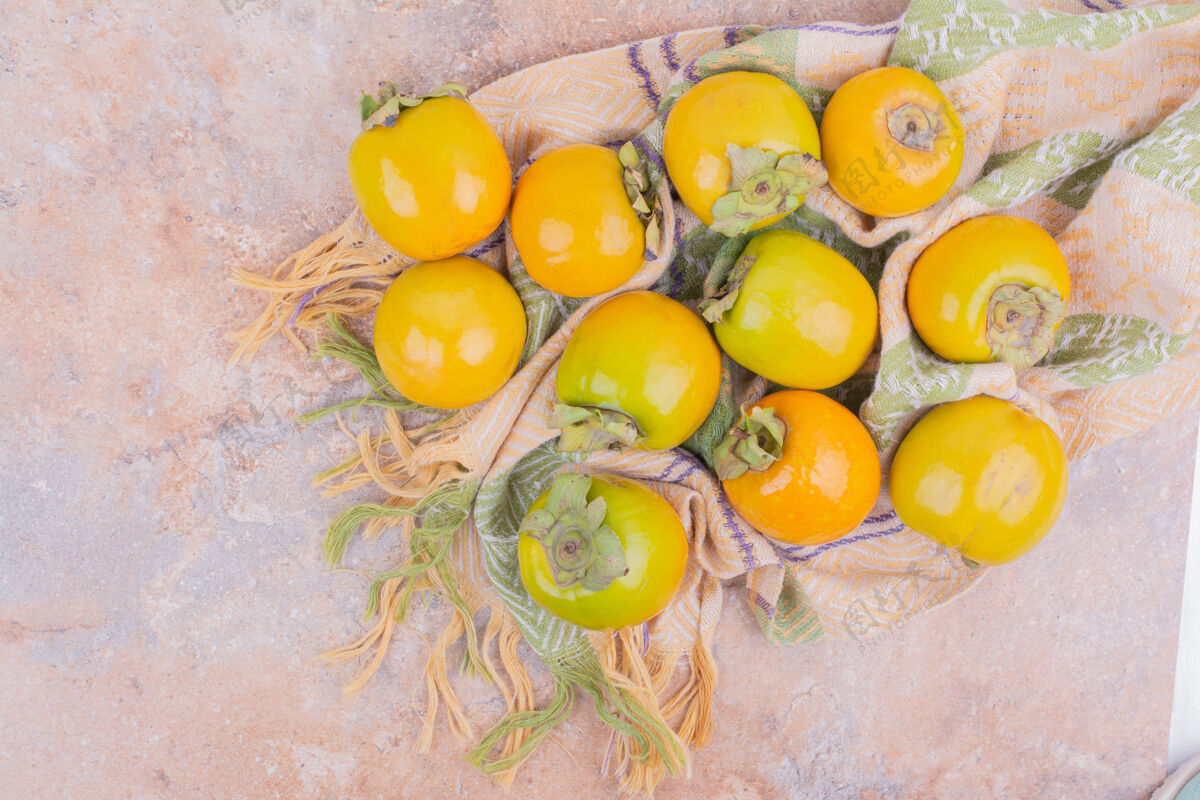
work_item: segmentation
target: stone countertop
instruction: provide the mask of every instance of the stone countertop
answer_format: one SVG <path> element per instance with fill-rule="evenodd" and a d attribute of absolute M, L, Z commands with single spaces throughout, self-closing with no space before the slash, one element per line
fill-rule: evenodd
<path fill-rule="evenodd" d="M 884 21 L 900 13 L 900 2 L 696 2 L 692 0 L 316 4 L 258 0 L 204 0 L 190 5 L 60 3 L 7 9 L 0 36 L 0 294 L 10 311 L 0 323 L 0 723 L 0 795 L 27 798 L 406 798 L 494 796 L 492 782 L 468 767 L 442 719 L 432 753 L 414 753 L 424 702 L 423 655 L 448 613 L 433 603 L 399 634 L 380 675 L 362 694 L 342 697 L 342 674 L 314 657 L 361 631 L 362 575 L 324 569 L 319 550 L 325 524 L 340 505 L 313 492 L 309 477 L 347 446 L 332 424 L 298 427 L 292 416 L 351 390 L 353 376 L 275 343 L 247 368 L 230 368 L 224 333 L 255 314 L 261 300 L 226 283 L 232 265 L 268 266 L 339 222 L 352 207 L 343 154 L 356 129 L 355 94 L 384 76 L 430 86 L 451 78 L 475 87 L 534 62 L 680 29 L 741 22 Z M 765 645 L 740 591 L 731 591 L 715 646 L 719 678 L 713 742 L 696 756 L 693 781 L 664 781 L 659 798 L 814 798 L 1141 797 L 1163 777 L 1197 415 L 1165 421 L 1074 464 L 1069 504 L 1054 534 L 1027 558 L 995 572 L 968 594 L 881 638 L 781 648 Z M 526 765 L 513 788 L 516 797 L 611 797 L 616 785 L 595 773 L 606 737 L 592 712 L 584 703 Z M 490 686 L 462 677 L 455 683 L 479 731 L 503 710 Z M 386 548 L 355 543 L 350 563 L 383 563 Z M 542 697 L 549 677 L 534 672 Z"/>

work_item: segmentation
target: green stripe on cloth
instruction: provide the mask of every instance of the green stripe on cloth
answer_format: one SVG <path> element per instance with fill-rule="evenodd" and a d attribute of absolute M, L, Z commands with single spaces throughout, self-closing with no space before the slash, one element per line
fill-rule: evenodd
<path fill-rule="evenodd" d="M 914 410 L 963 397 L 974 365 L 948 362 L 933 354 L 925 344 L 913 333 L 883 353 L 874 391 L 861 408 L 860 415 L 880 450 L 886 450 L 895 440 L 900 423 Z"/>
<path fill-rule="evenodd" d="M 751 605 L 758 622 L 768 640 L 780 644 L 789 644 L 813 642 L 822 638 L 823 634 L 818 615 L 808 599 L 801 585 L 790 573 L 785 573 L 780 595 L 774 606 L 773 613 L 769 614 L 756 602 Z"/>
<path fill-rule="evenodd" d="M 1116 158 L 1115 164 L 1131 171 L 1189 199 L 1191 203 L 1200 206 L 1200 96 L 1181 106 L 1160 125 Z"/>
<path fill-rule="evenodd" d="M 1039 193 L 1055 193 L 1079 172 L 1104 160 L 1122 145 L 1093 131 L 1071 131 L 1041 139 L 1015 151 L 993 154 L 984 164 L 983 177 L 967 190 L 967 195 L 992 208 L 1004 208 L 1021 203 Z"/>
<path fill-rule="evenodd" d="M 915 0 L 904 14 L 889 63 L 916 69 L 938 82 L 968 72 L 999 53 L 1015 49 L 1041 47 L 1070 47 L 1086 50 L 1101 50 L 1111 47 L 1136 34 L 1181 22 L 1200 14 L 1200 4 L 1184 4 L 1172 6 L 1152 6 L 1079 15 L 1047 10 L 1016 11 L 998 0 L 960 0 L 950 3 L 937 0 Z"/>
<path fill-rule="evenodd" d="M 1057 333 L 1055 348 L 1042 364 L 1078 386 L 1089 387 L 1137 376 L 1165 363 L 1179 353 L 1192 334 L 1172 334 L 1161 326 L 1140 317 L 1129 315 L 1090 313 L 1067 316 Z"/>

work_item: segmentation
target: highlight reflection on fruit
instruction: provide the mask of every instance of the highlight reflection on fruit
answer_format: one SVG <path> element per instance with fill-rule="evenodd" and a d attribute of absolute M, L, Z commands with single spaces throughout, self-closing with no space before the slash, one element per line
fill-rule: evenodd
<path fill-rule="evenodd" d="M 889 481 L 890 495 L 900 519 L 917 532 L 958 551 L 972 563 L 999 564 L 1013 560 L 1032 549 L 1052 528 L 1065 502 L 1068 480 L 1067 460 L 1061 441 L 1047 424 L 1006 400 L 983 395 L 943 404 L 929 411 L 906 435 L 895 454 Z"/>
<path fill-rule="evenodd" d="M 841 86 L 828 103 L 821 123 L 821 141 L 830 185 L 845 200 L 859 210 L 878 217 L 895 217 L 918 212 L 941 199 L 953 185 L 960 171 L 964 153 L 964 131 L 953 107 L 934 82 L 914 70 L 888 65 L 856 75 Z"/>
<path fill-rule="evenodd" d="M 663 155 L 671 182 L 686 206 L 708 227 L 729 236 L 763 228 L 799 208 L 806 194 L 826 182 L 825 168 L 821 163 L 821 144 L 816 124 L 802 98 L 781 79 L 764 73 L 736 71 L 709 76 L 682 94 L 671 107 L 664 129 Z"/>
<path fill-rule="evenodd" d="M 986 215 L 964 221 L 941 236 L 920 255 L 912 269 L 907 289 L 907 305 L 915 330 L 929 348 L 946 360 L 968 363 L 1005 361 L 1020 371 L 1045 357 L 1053 346 L 1055 331 L 1064 319 L 1070 292 L 1069 269 L 1054 239 L 1037 224 L 1021 218 L 1004 215 Z"/>
<path fill-rule="evenodd" d="M 772 393 L 743 411 L 741 418 L 716 451 L 716 472 L 732 505 L 755 529 L 779 541 L 796 545 L 815 545 L 837 539 L 858 527 L 877 500 L 881 479 L 879 457 L 871 437 L 855 415 L 834 400 L 812 391 L 791 390 Z"/>
<path fill-rule="evenodd" d="M 526 320 L 523 306 L 514 289 L 498 271 L 464 255 L 433 262 L 419 262 L 402 271 L 386 292 L 375 315 L 374 346 L 379 365 L 390 383 L 405 397 L 423 405 L 444 409 L 455 409 L 471 405 L 492 395 L 504 385 L 518 365 L 526 337 Z"/>
<path fill-rule="evenodd" d="M 874 346 L 878 325 L 878 308 L 875 295 L 865 277 L 847 260 L 826 245 L 796 231 L 773 229 L 753 236 L 736 263 L 720 295 L 701 304 L 701 314 L 713 324 L 714 333 L 723 350 L 737 362 L 772 381 L 793 388 L 824 389 L 845 381 L 862 366 Z"/>
<path fill-rule="evenodd" d="M 720 388 L 721 368 L 719 351 L 701 318 L 679 302 L 650 291 L 632 291 L 612 297 L 590 311 L 570 337 L 558 364 L 556 382 L 558 402 L 549 424 L 563 430 L 559 442 L 560 451 L 586 451 L 625 445 L 651 450 L 669 449 L 682 443 L 701 425 L 711 410 Z"/>
<path fill-rule="evenodd" d="M 666 607 L 677 592 L 685 571 L 688 553 L 687 535 L 679 518 L 669 503 L 642 483 L 624 478 L 567 473 L 557 476 L 550 488 L 533 502 L 519 527 L 518 558 L 521 581 L 536 603 L 562 619 L 588 629 L 617 629 L 643 623 Z"/>
<path fill-rule="evenodd" d="M 579 144 L 558 148 L 535 160 L 517 181 L 510 219 L 514 242 L 530 277 L 547 289 L 568 297 L 592 296 L 617 289 L 637 272 L 644 260 L 647 243 L 643 224 L 625 186 L 625 168 L 614 151 L 595 145 Z"/>
<path fill-rule="evenodd" d="M 351 145 L 348 156 L 349 177 L 359 208 L 377 235 L 404 255 L 426 261 L 442 259 L 462 252 L 483 240 L 500 225 L 508 208 L 512 182 L 511 167 L 502 143 L 480 113 L 465 98 L 465 90 L 457 84 L 448 84 L 427 98 L 409 98 L 398 95 L 393 84 L 383 83 L 379 97 L 362 96 L 363 129 Z"/>

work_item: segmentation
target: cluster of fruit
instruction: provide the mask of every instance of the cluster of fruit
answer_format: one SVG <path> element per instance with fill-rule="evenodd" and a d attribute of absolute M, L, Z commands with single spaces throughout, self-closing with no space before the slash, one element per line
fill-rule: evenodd
<path fill-rule="evenodd" d="M 878 500 L 881 462 L 873 440 L 856 415 L 822 393 L 860 371 L 878 341 L 878 306 L 872 287 L 855 266 L 826 245 L 791 229 L 771 228 L 750 237 L 720 291 L 694 310 L 660 293 L 628 289 L 595 306 L 571 333 L 556 370 L 557 403 L 550 420 L 564 452 L 626 447 L 660 450 L 678 447 L 706 421 L 717 399 L 722 371 L 720 352 L 782 388 L 746 408 L 715 452 L 714 467 L 731 504 L 755 529 L 784 544 L 816 546 L 855 530 Z M 415 402 L 442 409 L 462 408 L 491 396 L 513 376 L 526 342 L 523 302 L 501 273 L 461 253 L 482 241 L 509 215 L 513 241 L 529 277 L 550 291 L 575 298 L 618 291 L 638 273 L 662 232 L 650 174 L 633 143 L 616 150 L 585 143 L 561 147 L 532 162 L 512 187 L 510 163 L 496 134 L 453 84 L 421 100 L 404 98 L 386 84 L 378 98 L 363 98 L 364 128 L 348 154 L 351 179 L 360 208 L 378 235 L 417 263 L 401 272 L 378 307 L 373 340 L 381 369 L 398 391 Z M 824 182 L 860 212 L 885 218 L 915 213 L 940 200 L 959 178 L 965 134 L 953 108 L 932 80 L 911 70 L 887 66 L 860 74 L 837 89 L 819 127 L 799 94 L 777 76 L 743 71 L 708 76 L 679 96 L 666 117 L 662 155 L 670 187 L 706 227 L 730 237 L 753 233 L 786 217 Z M 1054 524 L 1066 492 L 1063 446 L 1048 426 L 1005 400 L 982 396 L 940 405 L 917 422 L 896 451 L 888 486 L 898 514 L 908 526 L 962 552 L 970 562 L 993 564 L 1013 559 L 1033 546 Z M 567 473 L 531 506 L 519 532 L 521 578 L 533 598 L 555 614 L 588 628 L 615 628 L 643 622 L 667 605 L 682 579 L 688 553 L 684 526 L 664 499 L 635 481 Z M 924 251 L 913 267 L 906 294 L 910 316 L 921 339 L 942 358 L 965 362 L 1005 361 L 1022 370 L 1048 354 L 1069 293 L 1068 269 L 1052 238 L 1030 221 L 997 215 L 973 218 L 951 229 Z"/>

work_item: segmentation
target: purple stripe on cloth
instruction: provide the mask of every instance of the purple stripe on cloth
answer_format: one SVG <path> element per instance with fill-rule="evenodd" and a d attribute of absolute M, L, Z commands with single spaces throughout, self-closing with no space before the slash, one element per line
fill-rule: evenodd
<path fill-rule="evenodd" d="M 674 457 L 658 478 L 658 480 L 672 483 L 679 484 L 696 472 L 704 469 L 704 466 L 695 459 L 687 455 L 680 453 Z M 687 468 L 678 476 L 670 477 L 672 472 L 681 465 L 686 465 Z"/>
<path fill-rule="evenodd" d="M 851 28 L 817 23 L 793 26 L 778 26 L 772 30 L 805 30 L 843 34 L 853 36 L 872 36 L 893 35 L 899 32 L 899 25 L 893 25 L 881 28 L 877 27 Z"/>
<path fill-rule="evenodd" d="M 743 555 L 743 562 L 748 569 L 758 566 L 753 556 L 752 548 L 741 529 L 737 521 L 737 515 L 728 502 L 723 492 L 718 495 L 718 503 L 722 510 L 726 522 L 732 531 L 733 537 L 741 550 Z"/>
<path fill-rule="evenodd" d="M 802 555 L 794 557 L 785 554 L 785 558 L 792 563 L 804 563 L 833 549 L 844 546 L 896 534 L 907 528 L 902 524 L 884 530 L 843 538 L 818 546 L 813 550 Z M 785 546 L 777 549 L 784 550 L 790 550 L 801 549 L 802 545 L 789 548 Z"/>
<path fill-rule="evenodd" d="M 656 111 L 660 101 L 660 97 L 654 87 L 652 77 L 641 62 L 640 43 L 634 43 L 629 46 L 627 53 L 628 61 L 631 68 L 641 79 L 642 88 L 648 100 Z"/>
<path fill-rule="evenodd" d="M 681 226 L 677 225 L 673 237 L 677 252 L 676 257 L 672 262 L 669 269 L 669 273 L 671 277 L 671 283 L 669 292 L 672 297 L 676 297 L 682 289 L 685 277 L 685 270 L 681 258 L 678 257 L 678 251 L 682 249 L 683 243 L 683 235 Z"/>
<path fill-rule="evenodd" d="M 769 619 L 773 619 L 774 616 L 778 608 L 765 599 L 762 595 L 757 592 L 752 592 L 755 605 L 759 607 Z"/>
<path fill-rule="evenodd" d="M 681 483 L 692 474 L 702 469 L 701 465 L 694 463 L 688 465 L 686 470 L 677 477 L 672 480 L 673 483 Z"/>
<path fill-rule="evenodd" d="M 743 562 L 748 569 L 758 565 L 753 556 L 752 548 L 738 524 L 736 513 L 728 503 L 723 493 L 719 493 L 718 501 L 726 522 L 732 530 L 733 537 L 743 554 Z M 661 474 L 659 480 L 675 483 L 680 483 L 686 477 L 703 468 L 702 464 L 691 456 L 680 453 L 675 456 L 667 467 Z M 679 477 L 667 478 L 679 465 L 685 463 L 689 466 Z"/>
<path fill-rule="evenodd" d="M 466 255 L 477 259 L 504 242 L 504 229 L 502 224 L 484 241 L 467 251 Z"/>
<path fill-rule="evenodd" d="M 1124 3 L 1119 0 L 1107 0 L 1114 8 L 1120 10 L 1124 10 L 1127 8 Z"/>
<path fill-rule="evenodd" d="M 313 288 L 304 294 L 299 301 L 294 309 L 287 322 L 285 327 L 290 327 L 294 325 L 298 317 L 301 312 L 315 296 L 319 292 L 331 286 L 333 282 L 329 282 Z"/>
<path fill-rule="evenodd" d="M 686 66 L 684 70 L 684 76 L 687 81 L 694 83 L 698 83 L 701 79 L 696 69 L 696 59 L 691 59 Z"/>
<path fill-rule="evenodd" d="M 729 26 L 724 29 L 723 38 L 726 47 L 732 47 L 737 44 L 738 35 L 740 31 L 740 28 L 736 26 Z"/>
<path fill-rule="evenodd" d="M 1088 0 L 1079 0 L 1083 5 L 1092 10 L 1098 12 L 1104 12 L 1105 9 L 1093 3 Z"/>
<path fill-rule="evenodd" d="M 663 54 L 665 62 L 670 70 L 677 72 L 680 66 L 674 44 L 676 34 L 669 34 L 662 39 L 660 43 L 660 48 Z"/>
<path fill-rule="evenodd" d="M 630 140 L 638 147 L 642 154 L 648 158 L 662 174 L 666 175 L 666 168 L 665 163 L 659 153 L 658 154 L 640 134 Z"/>
<path fill-rule="evenodd" d="M 678 296 L 682 289 L 685 278 L 684 270 L 678 258 L 671 265 L 670 270 L 671 284 L 669 290 L 670 296 L 674 298 Z"/>
<path fill-rule="evenodd" d="M 896 518 L 896 513 L 894 509 L 892 509 L 883 514 L 875 516 L 870 516 L 864 519 L 862 524 L 876 524 Z"/>
<path fill-rule="evenodd" d="M 659 476 L 658 480 L 663 481 L 674 482 L 669 480 L 668 476 L 673 472 L 675 468 L 682 464 L 692 463 L 687 457 L 677 454 Z"/>
<path fill-rule="evenodd" d="M 616 731 L 614 730 L 610 732 L 607 748 L 600 769 L 600 773 L 603 777 L 609 775 L 610 761 L 613 748 L 615 743 Z"/>

